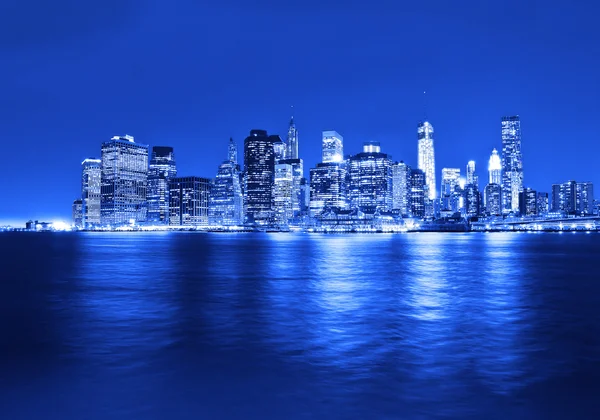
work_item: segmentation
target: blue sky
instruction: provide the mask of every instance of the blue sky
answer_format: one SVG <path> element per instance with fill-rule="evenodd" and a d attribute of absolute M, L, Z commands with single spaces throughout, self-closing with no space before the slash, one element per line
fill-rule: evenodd
<path fill-rule="evenodd" d="M 423 91 L 427 90 L 427 114 L 434 127 L 438 179 L 443 167 L 465 167 L 468 160 L 475 159 L 480 178 L 487 178 L 487 160 L 493 147 L 500 149 L 500 118 L 504 115 L 521 115 L 525 185 L 548 193 L 552 183 L 573 179 L 600 184 L 597 162 L 600 150 L 597 122 L 600 112 L 600 35 L 596 19 L 600 6 L 593 2 L 515 1 L 492 2 L 468 1 L 236 1 L 224 0 L 217 2 L 107 0 L 103 2 L 4 0 L 0 6 L 0 52 L 2 57 L 0 107 L 1 142 L 6 156 L 1 186 L 0 221 L 24 222 L 28 219 L 70 219 L 71 205 L 80 190 L 80 162 L 87 157 L 99 157 L 101 142 L 119 134 L 132 134 L 139 143 L 174 146 L 180 174 L 213 177 L 220 161 L 225 158 L 230 135 L 241 145 L 250 129 L 261 128 L 284 136 L 293 103 L 300 136 L 300 155 L 305 161 L 305 173 L 320 160 L 320 131 L 334 128 L 344 136 L 346 154 L 358 152 L 364 140 L 380 141 L 383 151 L 412 165 L 417 163 L 416 125 L 423 117 Z"/>

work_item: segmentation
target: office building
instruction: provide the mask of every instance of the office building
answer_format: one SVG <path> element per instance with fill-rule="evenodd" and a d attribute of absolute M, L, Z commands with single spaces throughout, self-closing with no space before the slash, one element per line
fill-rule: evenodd
<path fill-rule="evenodd" d="M 468 162 L 466 169 L 466 185 L 473 184 L 477 185 L 478 181 L 477 177 L 475 173 L 475 161 L 472 160 Z"/>
<path fill-rule="evenodd" d="M 502 171 L 502 165 L 500 157 L 496 149 L 494 148 L 490 157 L 488 166 L 489 178 L 489 184 L 495 184 L 502 185 L 502 179 L 501 175 Z"/>
<path fill-rule="evenodd" d="M 540 215 L 546 215 L 549 211 L 549 200 L 548 193 L 544 192 L 538 192 L 537 195 L 537 214 Z"/>
<path fill-rule="evenodd" d="M 204 226 L 208 226 L 209 222 L 208 211 L 209 213 L 210 180 L 205 178 L 190 176 L 188 177 L 175 177 L 171 179 L 169 196 L 170 200 L 170 207 L 169 224 L 173 226 L 188 226 L 193 227 Z"/>
<path fill-rule="evenodd" d="M 310 170 L 310 178 L 309 201 L 310 215 L 314 217 L 321 213 L 325 208 L 332 207 L 343 209 L 347 208 L 346 173 L 345 163 L 341 162 L 328 162 L 326 163 L 320 163 Z"/>
<path fill-rule="evenodd" d="M 245 138 L 244 147 L 245 184 L 244 189 L 244 209 L 246 221 L 251 224 L 267 225 L 272 221 L 273 189 L 275 164 L 275 154 L 274 145 L 282 141 L 278 136 L 269 136 L 265 130 L 256 130 L 251 130 L 249 137 Z"/>
<path fill-rule="evenodd" d="M 153 146 L 148 171 L 148 186 L 147 193 L 148 211 L 147 220 L 149 224 L 160 225 L 169 223 L 169 211 L 170 199 L 169 201 L 170 180 L 177 175 L 175 158 L 172 147 L 158 146 Z"/>
<path fill-rule="evenodd" d="M 363 145 L 363 152 L 350 157 L 347 162 L 348 180 L 348 198 L 351 206 L 365 213 L 373 213 L 377 210 L 385 211 L 391 210 L 392 204 L 392 165 L 391 156 L 381 152 L 379 142 L 365 142 Z"/>
<path fill-rule="evenodd" d="M 101 176 L 102 168 L 100 159 L 89 158 L 82 161 L 82 227 L 88 229 L 101 224 Z"/>
<path fill-rule="evenodd" d="M 392 165 L 392 210 L 396 210 L 400 212 L 401 215 L 406 216 L 410 214 L 410 194 L 411 190 L 410 167 L 402 161 Z"/>
<path fill-rule="evenodd" d="M 275 225 L 279 227 L 286 227 L 294 215 L 292 206 L 293 184 L 293 168 L 291 164 L 281 163 L 277 163 L 275 166 L 274 178 L 273 197 L 273 213 Z"/>
<path fill-rule="evenodd" d="M 464 201 L 465 203 L 464 210 L 467 217 L 475 217 L 479 216 L 481 209 L 481 195 L 477 186 L 474 182 L 469 184 L 465 185 L 464 192 Z"/>
<path fill-rule="evenodd" d="M 576 203 L 576 207 L 580 215 L 592 215 L 594 212 L 594 201 L 593 184 L 590 182 L 578 182 L 576 186 L 576 194 L 577 198 Z"/>
<path fill-rule="evenodd" d="M 511 116 L 507 117 L 503 117 L 501 122 L 502 146 L 502 190 L 503 212 L 519 212 L 519 193 L 523 191 L 523 168 L 521 148 L 521 128 L 519 116 Z"/>
<path fill-rule="evenodd" d="M 322 131 L 322 163 L 339 163 L 344 160 L 343 147 L 343 138 L 340 134 L 335 131 Z"/>
<path fill-rule="evenodd" d="M 460 168 L 442 168 L 441 195 L 441 210 L 455 212 L 459 211 L 459 199 L 461 194 L 460 181 Z"/>
<path fill-rule="evenodd" d="M 552 212 L 564 212 L 570 214 L 577 214 L 577 182 L 572 180 L 561 184 L 553 184 L 552 189 Z"/>
<path fill-rule="evenodd" d="M 519 209 L 521 216 L 533 216 L 538 214 L 538 202 L 537 200 L 538 196 L 536 191 L 530 188 L 524 188 L 522 192 L 519 195 Z"/>
<path fill-rule="evenodd" d="M 146 201 L 148 169 L 148 146 L 134 142 L 134 137 L 126 135 L 124 136 L 116 136 L 102 144 L 101 151 L 102 155 L 101 160 L 102 164 L 101 173 L 101 223 L 105 225 L 116 226 L 146 221 L 147 205 Z"/>
<path fill-rule="evenodd" d="M 78 229 L 83 227 L 83 221 L 82 206 L 83 200 L 81 199 L 77 199 L 73 201 L 72 210 L 72 223 L 73 227 Z"/>
<path fill-rule="evenodd" d="M 410 199 L 410 212 L 412 217 L 424 218 L 426 212 L 425 205 L 428 198 L 428 190 L 426 182 L 426 175 L 421 169 L 412 169 L 410 173 L 411 184 Z"/>
<path fill-rule="evenodd" d="M 487 185 L 484 192 L 485 210 L 486 214 L 490 216 L 500 216 L 502 213 L 502 196 L 501 185 L 492 183 Z"/>
<path fill-rule="evenodd" d="M 209 209 L 209 224 L 212 226 L 237 226 L 243 224 L 243 199 L 240 172 L 240 168 L 237 161 L 237 146 L 231 137 L 228 146 L 228 159 L 222 162 L 218 169 L 215 179 L 212 182 L 210 190 Z"/>
<path fill-rule="evenodd" d="M 430 200 L 435 200 L 436 198 L 435 156 L 434 151 L 433 127 L 429 122 L 425 121 L 426 122 L 419 123 L 417 128 L 418 148 L 418 169 L 422 170 L 425 174 L 429 201 Z"/>
<path fill-rule="evenodd" d="M 293 115 L 292 116 L 289 125 L 287 137 L 287 144 L 286 159 L 299 159 L 299 150 L 298 135 L 298 131 L 296 128 Z"/>

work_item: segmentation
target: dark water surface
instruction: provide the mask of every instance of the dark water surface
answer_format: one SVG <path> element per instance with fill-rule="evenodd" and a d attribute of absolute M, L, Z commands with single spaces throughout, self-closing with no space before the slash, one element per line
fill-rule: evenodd
<path fill-rule="evenodd" d="M 401 419 L 424 418 L 565 418 L 600 418 L 600 234 L 448 234 L 362 235 L 137 233 L 38 234 L 0 233 L 1 268 L 0 291 L 0 418 L 80 419 L 345 418 Z"/>

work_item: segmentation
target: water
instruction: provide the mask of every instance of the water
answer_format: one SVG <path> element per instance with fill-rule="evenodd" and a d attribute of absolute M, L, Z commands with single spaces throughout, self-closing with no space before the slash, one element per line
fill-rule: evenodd
<path fill-rule="evenodd" d="M 147 233 L 28 234 L 8 233 L 0 235 L 1 266 L 0 295 L 0 417 L 8 419 L 31 418 L 83 419 L 316 418 L 371 418 L 375 419 L 466 418 L 600 418 L 600 368 L 600 234 L 456 234 L 354 235 Z"/>

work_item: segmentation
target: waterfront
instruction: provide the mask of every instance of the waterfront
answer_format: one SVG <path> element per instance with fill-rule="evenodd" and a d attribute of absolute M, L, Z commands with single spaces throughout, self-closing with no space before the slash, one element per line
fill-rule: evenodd
<path fill-rule="evenodd" d="M 0 235 L 3 275 L 0 285 L 3 383 L 0 398 L 5 418 L 478 418 L 594 418 L 600 414 L 595 398 L 600 390 L 600 278 L 596 259 L 600 251 L 600 237 L 597 233 L 535 234 L 513 233 L 431 233 L 362 235 L 256 234 L 172 232 L 6 234 Z"/>

